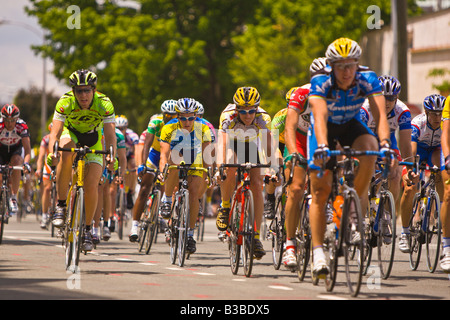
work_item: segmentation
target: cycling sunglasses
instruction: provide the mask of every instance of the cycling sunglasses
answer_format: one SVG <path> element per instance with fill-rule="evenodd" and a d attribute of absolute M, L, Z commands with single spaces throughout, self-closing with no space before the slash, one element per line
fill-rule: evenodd
<path fill-rule="evenodd" d="M 347 70 L 347 69 L 351 70 L 356 69 L 357 65 L 358 67 L 358 62 L 351 62 L 349 63 L 334 63 L 333 67 L 340 70 Z"/>
<path fill-rule="evenodd" d="M 93 90 L 92 88 L 88 89 L 78 89 L 76 88 L 74 89 L 75 93 L 80 94 L 85 93 L 89 93 Z"/>
<path fill-rule="evenodd" d="M 386 100 L 387 101 L 393 102 L 391 101 L 396 101 L 398 97 L 397 95 L 386 95 L 384 96 Z"/>
<path fill-rule="evenodd" d="M 192 121 L 196 119 L 196 116 L 187 117 L 183 117 L 181 116 L 177 118 L 181 121 Z"/>
<path fill-rule="evenodd" d="M 248 110 L 239 109 L 237 110 L 239 114 L 245 115 L 249 114 L 252 115 L 250 114 L 254 114 L 258 111 L 256 109 L 252 109 Z"/>

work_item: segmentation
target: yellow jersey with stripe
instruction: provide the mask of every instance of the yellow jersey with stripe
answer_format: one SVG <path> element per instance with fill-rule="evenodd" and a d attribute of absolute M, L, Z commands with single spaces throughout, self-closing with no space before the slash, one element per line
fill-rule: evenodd
<path fill-rule="evenodd" d="M 183 157 L 186 164 L 194 164 L 197 166 L 202 166 L 203 162 L 202 151 L 202 145 L 206 142 L 211 142 L 211 133 L 209 127 L 198 118 L 194 122 L 193 128 L 190 132 L 182 128 L 180 121 L 177 119 L 173 119 L 163 126 L 160 138 L 161 142 L 164 142 L 170 144 L 170 150 L 179 152 Z"/>

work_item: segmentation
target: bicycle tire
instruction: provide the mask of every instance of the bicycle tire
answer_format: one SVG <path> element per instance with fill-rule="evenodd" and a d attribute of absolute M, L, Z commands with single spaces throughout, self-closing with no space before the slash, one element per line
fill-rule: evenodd
<path fill-rule="evenodd" d="M 284 249 L 284 245 L 286 237 L 284 226 L 284 216 L 285 206 L 283 203 L 282 194 L 278 194 L 276 201 L 275 212 L 275 216 L 270 225 L 270 231 L 272 235 L 272 255 L 273 265 L 275 270 L 279 270 L 282 260 Z"/>
<path fill-rule="evenodd" d="M 74 273 L 77 273 L 79 269 L 79 260 L 81 251 L 81 247 L 84 229 L 84 221 L 85 217 L 84 206 L 84 192 L 81 188 L 76 191 L 74 195 L 73 204 L 71 208 L 69 224 L 68 231 L 68 244 L 66 248 L 66 269 Z"/>
<path fill-rule="evenodd" d="M 310 196 L 304 196 L 303 199 L 300 210 L 301 214 L 296 234 L 297 245 L 296 249 L 297 269 L 297 275 L 300 282 L 304 280 L 306 273 L 310 257 L 311 236 L 310 232 L 309 223 L 309 206 Z"/>
<path fill-rule="evenodd" d="M 254 256 L 254 246 L 255 226 L 254 207 L 253 196 L 251 190 L 246 190 L 244 197 L 244 213 L 242 221 L 242 237 L 243 235 L 242 243 L 243 249 L 242 253 L 244 273 L 246 277 L 250 277 L 252 272 Z"/>
<path fill-rule="evenodd" d="M 170 260 L 172 264 L 175 264 L 176 262 L 178 250 L 178 233 L 179 207 L 179 203 L 177 199 L 175 203 L 175 204 L 172 208 L 171 217 L 169 221 L 169 227 L 168 227 L 170 234 L 170 238 L 169 242 L 170 248 Z"/>
<path fill-rule="evenodd" d="M 375 218 L 373 212 L 377 209 L 372 206 L 370 200 L 367 212 L 366 210 L 365 223 L 365 235 L 366 243 L 364 255 L 364 264 L 363 275 L 367 275 L 368 270 L 371 266 L 372 257 L 373 253 L 373 247 L 377 245 L 377 240 L 375 235 L 373 231 L 374 220 Z"/>
<path fill-rule="evenodd" d="M 0 211 L 1 209 L 0 216 L 0 246 L 2 243 L 3 239 L 3 235 L 6 219 L 7 219 L 6 216 L 8 213 L 8 208 L 7 195 L 6 191 L 3 190 L 1 196 L 1 206 Z"/>
<path fill-rule="evenodd" d="M 158 189 L 154 194 L 153 196 L 152 205 L 150 209 L 150 220 L 147 226 L 147 230 L 148 235 L 146 243 L 146 249 L 144 253 L 149 254 L 150 251 L 153 243 L 156 237 L 157 231 L 157 227 L 158 223 L 160 198 L 161 193 Z"/>
<path fill-rule="evenodd" d="M 51 237 L 54 237 L 55 235 L 55 228 L 52 222 L 53 218 L 56 208 L 56 182 L 55 184 L 52 180 L 52 185 L 50 195 L 50 205 L 48 211 L 49 218 L 49 222 L 51 229 Z"/>
<path fill-rule="evenodd" d="M 186 250 L 188 235 L 189 225 L 190 221 L 189 202 L 189 191 L 185 189 L 182 196 L 181 209 L 179 219 L 178 242 L 178 263 L 179 267 L 183 267 L 185 262 L 186 256 Z"/>
<path fill-rule="evenodd" d="M 359 293 L 362 281 L 363 265 L 364 254 L 363 225 L 360 202 L 358 195 L 354 189 L 349 189 L 344 196 L 344 206 L 339 233 L 339 247 L 342 251 L 344 258 L 346 280 L 347 286 L 352 297 L 356 297 Z"/>
<path fill-rule="evenodd" d="M 139 225 L 138 244 L 138 252 L 142 252 L 142 250 L 147 240 L 148 231 L 150 216 L 150 208 L 147 204 L 146 206 L 143 215 L 141 218 Z"/>
<path fill-rule="evenodd" d="M 421 230 L 422 221 L 421 219 L 415 222 L 414 223 L 414 218 L 417 214 L 420 218 L 422 216 L 423 206 L 423 200 L 420 196 L 420 193 L 416 193 L 414 197 L 413 204 L 413 213 L 410 219 L 409 227 L 410 233 L 410 251 L 409 255 L 410 267 L 413 271 L 417 270 L 418 266 L 419 266 L 422 248 L 422 244 L 420 240 L 421 234 L 420 236 Z"/>
<path fill-rule="evenodd" d="M 425 244 L 426 251 L 426 255 L 427 269 L 430 273 L 434 273 L 436 269 L 440 256 L 441 235 L 440 206 L 440 201 L 438 193 L 434 191 L 432 191 L 429 196 L 427 205 L 426 224 L 426 246 Z"/>
<path fill-rule="evenodd" d="M 81 188 L 77 190 L 77 196 L 75 204 L 75 212 L 74 210 L 75 215 L 74 226 L 75 235 L 74 239 L 77 240 L 73 242 L 74 249 L 73 250 L 74 258 L 72 259 L 74 262 L 74 273 L 78 272 L 80 256 L 81 253 L 82 241 L 84 230 L 85 211 L 84 208 L 84 190 Z"/>
<path fill-rule="evenodd" d="M 395 201 L 392 193 L 388 190 L 383 190 L 379 207 L 378 209 L 381 213 L 378 218 L 378 233 L 377 240 L 378 261 L 382 279 L 387 279 L 390 275 L 394 261 L 396 237 L 396 214 Z"/>
<path fill-rule="evenodd" d="M 230 260 L 230 265 L 232 274 L 236 275 L 238 272 L 240 264 L 241 250 L 241 245 L 237 242 L 239 242 L 239 238 L 240 212 L 241 208 L 239 198 L 237 191 L 235 191 L 232 198 L 232 206 L 233 210 L 232 210 L 230 219 L 229 228 L 229 238 L 228 245 Z"/>
<path fill-rule="evenodd" d="M 117 195 L 116 212 L 118 219 L 118 236 L 121 241 L 123 238 L 123 229 L 125 213 L 126 204 L 125 203 L 125 192 L 123 187 L 119 187 L 118 190 Z"/>

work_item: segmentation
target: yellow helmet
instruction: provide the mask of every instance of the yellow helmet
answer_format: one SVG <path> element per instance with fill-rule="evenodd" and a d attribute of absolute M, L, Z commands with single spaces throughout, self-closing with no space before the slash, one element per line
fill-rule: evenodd
<path fill-rule="evenodd" d="M 294 87 L 290 89 L 286 94 L 286 101 L 288 101 L 288 103 L 290 99 L 292 94 L 300 87 Z"/>
<path fill-rule="evenodd" d="M 358 43 L 353 40 L 346 38 L 339 38 L 329 45 L 326 51 L 326 56 L 327 60 L 331 63 L 339 60 L 348 59 L 355 59 L 359 60 L 361 53 L 361 48 Z"/>
<path fill-rule="evenodd" d="M 233 97 L 233 101 L 236 105 L 241 106 L 259 106 L 260 102 L 260 95 L 256 88 L 252 87 L 239 87 Z"/>

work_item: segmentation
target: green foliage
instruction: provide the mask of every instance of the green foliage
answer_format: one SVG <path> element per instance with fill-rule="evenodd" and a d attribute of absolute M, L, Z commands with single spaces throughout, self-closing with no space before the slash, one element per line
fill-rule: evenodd
<path fill-rule="evenodd" d="M 316 0 L 306 1 L 284 0 L 171 0 L 136 0 L 141 9 L 121 7 L 114 1 L 73 0 L 69 3 L 63 0 L 30 1 L 27 13 L 37 17 L 40 24 L 48 33 L 46 46 L 35 47 L 36 52 L 43 52 L 54 61 L 55 67 L 53 72 L 58 79 L 67 79 L 71 72 L 80 68 L 90 68 L 99 75 L 98 90 L 110 97 L 118 114 L 125 114 L 129 118 L 132 128 L 140 132 L 146 127 L 149 117 L 158 112 L 161 104 L 166 99 L 179 98 L 187 96 L 197 99 L 205 105 L 205 117 L 216 125 L 221 112 L 232 97 L 237 87 L 243 85 L 255 86 L 261 94 L 263 107 L 273 114 L 285 105 L 284 94 L 292 87 L 309 82 L 309 66 L 313 59 L 324 54 L 327 45 L 342 35 L 357 40 L 367 29 L 366 22 L 371 14 L 366 12 L 369 5 L 378 5 L 381 9 L 381 18 L 385 21 L 389 20 L 390 0 L 363 0 L 350 2 L 346 0 Z M 78 5 L 81 10 L 81 29 L 69 29 L 66 24 L 71 14 L 66 8 L 70 5 Z"/>

